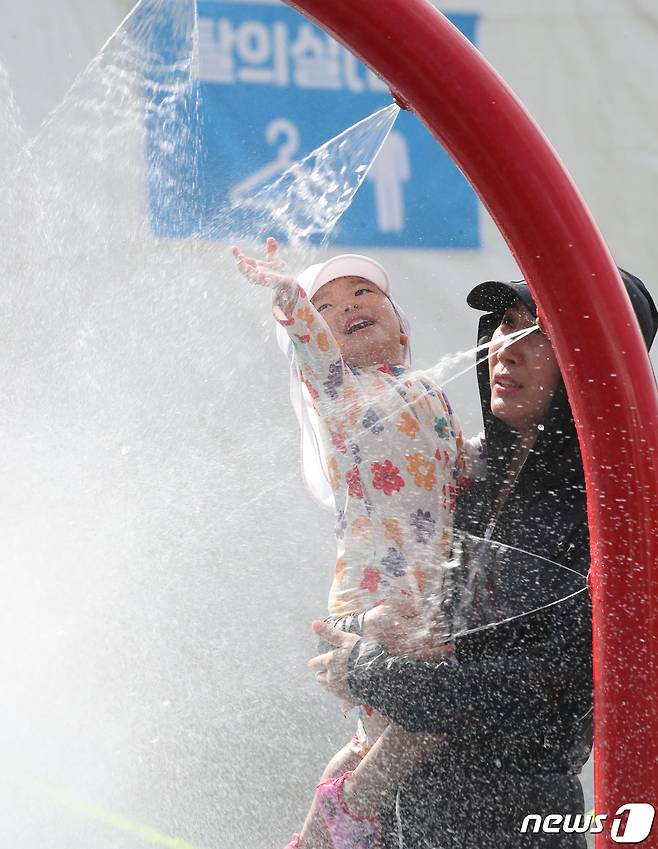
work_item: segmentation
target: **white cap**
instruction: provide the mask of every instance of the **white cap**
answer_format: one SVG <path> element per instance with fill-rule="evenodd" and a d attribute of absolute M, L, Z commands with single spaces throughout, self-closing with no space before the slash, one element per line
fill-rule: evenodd
<path fill-rule="evenodd" d="M 389 296 L 391 287 L 389 276 L 381 264 L 366 256 L 355 254 L 345 254 L 335 256 L 325 262 L 311 266 L 305 270 L 299 278 L 299 283 L 305 290 L 310 299 L 316 294 L 322 286 L 331 281 L 341 277 L 359 277 L 367 280 L 377 286 L 385 295 Z"/>

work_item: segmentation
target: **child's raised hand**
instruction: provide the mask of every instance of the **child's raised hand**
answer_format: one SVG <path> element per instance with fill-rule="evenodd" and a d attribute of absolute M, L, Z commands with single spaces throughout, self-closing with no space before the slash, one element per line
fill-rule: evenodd
<path fill-rule="evenodd" d="M 278 246 L 276 240 L 272 237 L 267 237 L 265 249 L 265 258 L 261 260 L 247 256 L 241 252 L 237 246 L 233 246 L 231 250 L 238 269 L 243 276 L 251 283 L 274 289 L 291 289 L 295 284 L 295 279 L 285 272 L 285 266 L 278 256 Z"/>

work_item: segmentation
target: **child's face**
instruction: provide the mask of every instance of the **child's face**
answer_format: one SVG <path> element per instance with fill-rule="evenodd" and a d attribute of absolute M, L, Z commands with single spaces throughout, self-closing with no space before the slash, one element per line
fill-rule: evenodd
<path fill-rule="evenodd" d="M 376 285 L 361 277 L 347 276 L 337 278 L 323 285 L 311 299 L 314 306 L 320 312 L 331 330 L 344 358 L 357 366 L 362 367 L 387 362 L 400 362 L 402 357 L 401 347 L 407 342 L 400 328 L 399 320 L 389 299 Z"/>

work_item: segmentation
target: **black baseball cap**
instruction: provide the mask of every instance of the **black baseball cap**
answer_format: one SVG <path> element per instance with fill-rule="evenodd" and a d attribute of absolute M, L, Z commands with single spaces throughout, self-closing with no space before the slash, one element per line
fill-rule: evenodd
<path fill-rule="evenodd" d="M 641 280 L 632 274 L 621 268 L 618 268 L 638 321 L 648 351 L 649 350 L 658 330 L 658 311 L 652 297 Z"/>
<path fill-rule="evenodd" d="M 507 282 L 501 281 L 487 281 L 479 284 L 472 289 L 467 297 L 467 304 L 475 309 L 495 313 L 502 312 L 510 306 L 517 300 L 521 301 L 528 309 L 535 318 L 536 316 L 536 305 L 529 288 L 524 280 Z"/>
<path fill-rule="evenodd" d="M 467 296 L 467 304 L 475 309 L 495 313 L 501 313 L 519 299 L 536 318 L 537 308 L 528 286 L 524 281 L 486 281 L 474 287 Z M 658 311 L 652 297 L 641 280 L 620 267 L 619 272 L 629 297 L 648 350 L 650 348 L 658 329 Z"/>

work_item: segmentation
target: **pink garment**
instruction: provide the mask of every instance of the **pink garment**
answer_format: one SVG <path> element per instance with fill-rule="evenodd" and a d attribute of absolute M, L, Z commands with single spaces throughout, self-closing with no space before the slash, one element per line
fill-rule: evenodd
<path fill-rule="evenodd" d="M 319 784 L 316 790 L 316 797 L 329 834 L 336 849 L 379 849 L 381 845 L 381 830 L 378 817 L 358 817 L 350 812 L 345 802 L 343 794 L 343 784 L 353 773 L 349 771 L 339 777 L 325 780 Z"/>

